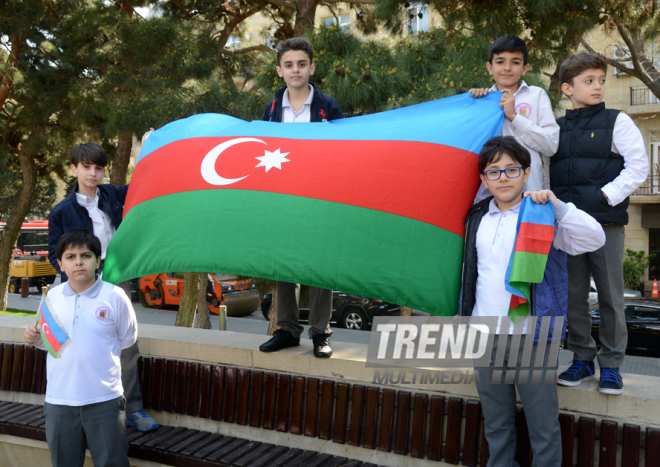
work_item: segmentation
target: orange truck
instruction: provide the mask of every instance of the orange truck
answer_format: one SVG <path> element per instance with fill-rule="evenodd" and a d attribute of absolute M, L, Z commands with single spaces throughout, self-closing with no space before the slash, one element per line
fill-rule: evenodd
<path fill-rule="evenodd" d="M 227 305 L 227 315 L 231 317 L 244 316 L 257 310 L 260 304 L 260 295 L 253 278 L 240 279 L 233 276 L 210 274 L 207 289 L 207 300 L 210 312 L 214 314 L 219 314 L 219 305 Z M 183 273 L 162 273 L 140 277 L 139 281 L 138 294 L 141 305 L 146 308 L 160 308 L 166 305 L 179 307 L 183 293 L 184 283 Z"/>

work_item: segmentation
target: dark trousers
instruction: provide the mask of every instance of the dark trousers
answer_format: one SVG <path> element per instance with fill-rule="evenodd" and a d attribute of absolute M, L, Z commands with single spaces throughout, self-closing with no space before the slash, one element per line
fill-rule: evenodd
<path fill-rule="evenodd" d="M 128 444 L 126 434 L 126 401 L 122 396 L 109 401 L 81 406 L 72 406 L 58 405 L 46 403 L 44 407 L 44 412 L 46 420 L 46 436 L 48 445 L 51 452 L 51 462 L 54 467 L 82 467 L 85 460 L 85 445 L 89 446 L 91 456 L 95 467 L 129 467 L 128 452 Z"/>
<path fill-rule="evenodd" d="M 606 238 L 605 245 L 596 251 L 575 256 L 568 256 L 568 321 L 569 331 L 567 339 L 568 349 L 572 351 L 576 360 L 592 361 L 597 357 L 601 368 L 619 368 L 623 361 L 628 337 L 625 316 L 623 293 L 623 279 L 624 225 L 603 225 Z M 600 316 L 599 337 L 602 347 L 599 352 L 591 333 L 592 322 L 589 310 L 588 296 L 590 289 L 590 278 L 592 274 L 597 290 Z"/>
<path fill-rule="evenodd" d="M 304 327 L 299 324 L 299 309 L 296 295 L 299 288 L 299 284 L 277 281 L 277 287 L 278 309 L 278 319 L 277 324 L 284 330 L 289 331 L 295 338 L 300 338 Z M 332 312 L 332 291 L 325 289 L 314 287 L 310 287 L 310 308 L 308 321 L 310 326 L 309 333 L 309 337 L 320 334 L 332 334 L 330 327 L 330 320 Z"/>

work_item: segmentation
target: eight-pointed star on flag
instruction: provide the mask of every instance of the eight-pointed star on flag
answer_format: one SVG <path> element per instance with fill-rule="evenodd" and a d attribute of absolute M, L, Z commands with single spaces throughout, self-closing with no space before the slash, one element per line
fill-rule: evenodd
<path fill-rule="evenodd" d="M 264 166 L 267 173 L 271 168 L 275 167 L 281 170 L 282 169 L 281 164 L 285 162 L 291 161 L 285 158 L 290 153 L 281 153 L 279 148 L 272 152 L 265 149 L 265 155 L 261 157 L 255 157 L 261 161 L 256 167 Z"/>

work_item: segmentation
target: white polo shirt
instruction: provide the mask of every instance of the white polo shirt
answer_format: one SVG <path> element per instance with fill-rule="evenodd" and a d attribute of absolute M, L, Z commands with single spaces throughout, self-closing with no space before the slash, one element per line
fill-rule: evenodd
<path fill-rule="evenodd" d="M 283 113 L 282 122 L 284 123 L 299 122 L 304 122 L 309 123 L 311 120 L 311 105 L 313 98 L 313 88 L 311 84 L 308 84 L 310 92 L 308 97 L 301 110 L 297 112 L 294 110 L 289 100 L 288 89 L 285 90 L 282 101 L 282 109 Z"/>
<path fill-rule="evenodd" d="M 47 355 L 47 389 L 45 401 L 51 404 L 71 406 L 80 406 L 112 400 L 123 395 L 120 359 L 121 349 L 135 344 L 137 336 L 137 323 L 135 314 L 130 301 L 122 289 L 112 284 L 98 280 L 82 294 L 75 294 L 68 281 L 50 290 L 48 296 L 60 323 L 70 338 L 70 342 L 63 351 L 59 359 Z M 44 349 L 43 342 L 38 347 Z"/>
<path fill-rule="evenodd" d="M 105 259 L 107 247 L 116 230 L 109 216 L 98 207 L 98 203 L 100 195 L 99 189 L 97 187 L 95 198 L 93 199 L 76 192 L 76 197 L 79 204 L 87 209 L 92 223 L 94 235 L 100 240 L 102 248 L 101 258 Z"/>

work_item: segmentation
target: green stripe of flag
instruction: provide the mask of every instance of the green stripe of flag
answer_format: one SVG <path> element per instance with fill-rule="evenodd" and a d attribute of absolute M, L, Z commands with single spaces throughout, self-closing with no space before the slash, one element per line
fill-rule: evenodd
<path fill-rule="evenodd" d="M 510 283 L 515 282 L 538 283 L 542 282 L 548 257 L 549 255 L 545 254 L 516 251 L 514 255 L 511 272 Z"/>
<path fill-rule="evenodd" d="M 178 193 L 149 200 L 136 206 L 128 213 L 109 246 L 104 269 L 104 279 L 115 283 L 149 274 L 178 271 L 232 273 L 295 282 L 358 294 L 412 307 L 438 315 L 454 315 L 457 311 L 463 248 L 463 237 L 426 223 L 395 215 L 353 206 L 301 197 L 263 192 L 222 189 Z"/>

